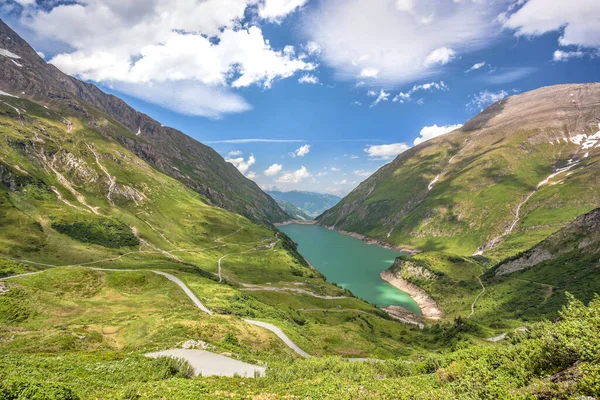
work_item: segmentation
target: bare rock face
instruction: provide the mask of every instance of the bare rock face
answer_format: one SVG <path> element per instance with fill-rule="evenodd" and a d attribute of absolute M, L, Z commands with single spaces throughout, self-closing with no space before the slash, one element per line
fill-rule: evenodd
<path fill-rule="evenodd" d="M 269 225 L 274 222 L 281 222 L 290 218 L 271 197 L 262 191 L 258 185 L 244 176 L 231 164 L 225 161 L 217 152 L 179 131 L 162 125 L 147 115 L 138 112 L 119 98 L 105 93 L 92 84 L 86 83 L 65 74 L 39 57 L 33 49 L 0 19 L 0 48 L 10 51 L 16 58 L 0 57 L 0 91 L 21 97 L 44 101 L 51 107 L 57 104 L 68 107 L 71 113 L 78 116 L 89 124 L 96 127 L 110 140 L 116 140 L 159 171 L 176 179 L 204 196 L 212 204 L 243 215 L 257 222 Z M 98 109 L 122 125 L 123 129 L 117 132 L 103 131 L 101 120 L 93 109 Z"/>
<path fill-rule="evenodd" d="M 562 255 L 575 250 L 591 254 L 595 252 L 600 252 L 600 208 L 599 208 L 579 217 L 560 231 L 552 235 L 537 245 L 516 258 L 505 261 L 498 266 L 495 273 L 496 276 L 504 275 L 534 267 L 542 262 L 555 259 Z"/>

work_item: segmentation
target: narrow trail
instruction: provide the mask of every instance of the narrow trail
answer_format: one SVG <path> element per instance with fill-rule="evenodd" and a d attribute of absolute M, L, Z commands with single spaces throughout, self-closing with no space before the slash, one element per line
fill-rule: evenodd
<path fill-rule="evenodd" d="M 475 313 L 475 307 L 477 302 L 481 296 L 485 293 L 486 289 L 484 285 L 479 276 L 477 278 L 482 288 L 482 290 L 476 297 L 471 305 L 471 312 L 467 317 L 467 319 L 470 319 Z"/>
<path fill-rule="evenodd" d="M 320 295 L 310 291 L 303 289 L 298 288 L 276 287 L 262 286 L 243 283 L 233 281 L 243 286 L 240 290 L 245 291 L 267 291 L 282 292 L 286 291 L 298 293 L 308 295 L 316 298 L 328 300 L 336 300 L 349 298 L 346 296 L 336 296 Z"/>
<path fill-rule="evenodd" d="M 243 320 L 247 323 L 264 328 L 274 333 L 278 337 L 291 349 L 299 355 L 305 358 L 310 358 L 311 356 L 294 343 L 281 329 L 272 324 L 264 322 L 252 320 Z M 214 312 L 206 307 L 196 296 L 192 290 L 182 281 L 178 278 L 168 273 L 151 269 L 150 272 L 163 276 L 180 287 L 197 308 L 209 315 L 214 315 Z M 137 272 L 144 271 L 146 270 L 119 269 L 113 269 L 89 267 L 89 269 L 97 271 L 118 272 Z M 48 270 L 22 274 L 1 278 L 0 281 L 28 276 L 42 273 Z"/>

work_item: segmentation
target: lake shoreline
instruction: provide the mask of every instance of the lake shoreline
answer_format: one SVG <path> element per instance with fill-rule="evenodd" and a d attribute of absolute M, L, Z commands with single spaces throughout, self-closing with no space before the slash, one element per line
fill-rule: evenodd
<path fill-rule="evenodd" d="M 438 307 L 436 302 L 429 296 L 425 290 L 410 282 L 397 276 L 388 269 L 379 274 L 382 279 L 398 289 L 406 293 L 416 302 L 420 309 L 424 318 L 432 320 L 439 320 L 443 315 L 443 311 Z"/>
<path fill-rule="evenodd" d="M 390 250 L 396 251 L 402 253 L 411 255 L 415 255 L 420 253 L 420 251 L 412 249 L 404 248 L 392 245 L 381 240 L 372 238 L 358 233 L 338 229 L 333 226 L 323 226 L 326 228 L 337 232 L 341 234 L 355 238 L 360 240 L 369 245 L 374 245 Z"/>

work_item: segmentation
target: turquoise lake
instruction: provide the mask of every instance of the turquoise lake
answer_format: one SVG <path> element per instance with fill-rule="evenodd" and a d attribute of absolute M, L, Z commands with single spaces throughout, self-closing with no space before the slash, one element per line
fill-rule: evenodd
<path fill-rule="evenodd" d="M 351 290 L 354 295 L 380 307 L 395 305 L 401 306 L 412 312 L 420 314 L 419 308 L 409 295 L 381 279 L 378 274 L 391 266 L 397 256 L 403 254 L 374 245 L 369 245 L 360 240 L 317 225 L 289 224 L 278 228 L 298 244 L 298 250 L 307 260 L 331 282 L 335 283 L 344 288 Z"/>

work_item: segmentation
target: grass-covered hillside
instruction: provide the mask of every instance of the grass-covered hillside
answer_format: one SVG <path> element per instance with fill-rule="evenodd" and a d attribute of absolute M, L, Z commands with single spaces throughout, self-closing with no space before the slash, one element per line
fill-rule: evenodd
<path fill-rule="evenodd" d="M 83 399 L 215 399 L 226 398 L 249 399 L 449 399 L 590 399 L 600 395 L 600 301 L 597 297 L 588 307 L 574 300 L 563 310 L 560 321 L 529 324 L 510 334 L 500 343 L 484 343 L 456 348 L 453 352 L 373 363 L 351 362 L 329 357 L 293 361 L 277 351 L 259 329 L 242 335 L 234 319 L 225 324 L 196 320 L 193 311 L 176 292 L 170 291 L 140 271 L 127 280 L 114 273 L 88 276 L 89 272 L 77 271 L 82 282 L 71 286 L 62 297 L 42 309 L 39 305 L 28 303 L 24 306 L 34 315 L 23 328 L 23 332 L 35 331 L 49 320 L 56 324 L 55 330 L 26 341 L 20 338 L 7 345 L 0 360 L 0 399 L 47 399 L 60 400 Z M 139 354 L 140 349 L 158 347 L 174 338 L 181 340 L 194 333 L 207 340 L 216 339 L 224 331 L 231 333 L 215 343 L 213 347 L 238 353 L 242 348 L 241 359 L 252 360 L 253 351 L 273 356 L 264 378 L 191 377 L 188 367 L 171 359 L 148 359 Z M 62 278 L 58 275 L 53 280 L 28 280 L 23 291 L 37 294 L 42 300 Z M 118 313 L 122 321 L 100 328 L 109 321 L 109 312 Z M 160 299 L 156 302 L 144 300 L 142 287 Z M 85 312 L 84 305 L 94 304 L 101 312 Z M 63 328 L 70 323 L 79 325 L 78 331 L 70 332 Z M 462 323 L 461 329 L 469 331 L 469 323 Z M 107 334 L 111 341 L 102 341 Z M 112 300 L 103 303 L 102 297 Z"/>
<path fill-rule="evenodd" d="M 320 224 L 358 233 L 396 245 L 426 251 L 441 251 L 467 256 L 477 252 L 497 261 L 529 248 L 577 217 L 600 205 L 600 129 L 597 118 L 600 112 L 600 84 L 564 85 L 545 88 L 507 98 L 493 105 L 465 124 L 461 129 L 425 142 L 403 153 L 362 183 L 337 205 L 318 218 Z"/>

